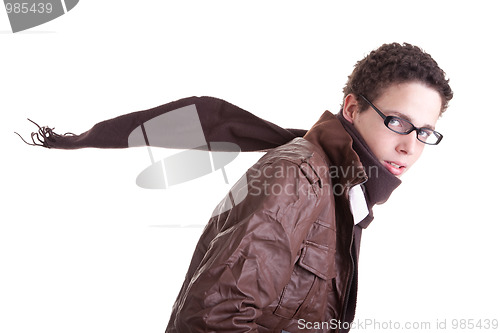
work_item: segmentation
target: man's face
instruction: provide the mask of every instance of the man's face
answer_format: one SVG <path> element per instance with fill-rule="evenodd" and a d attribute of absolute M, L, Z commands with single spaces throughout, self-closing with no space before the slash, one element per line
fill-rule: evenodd
<path fill-rule="evenodd" d="M 389 130 L 385 125 L 381 116 L 371 107 L 360 113 L 358 108 L 359 104 L 352 95 L 348 95 L 344 104 L 344 117 L 354 125 L 382 165 L 398 178 L 409 169 L 419 158 L 426 144 L 417 140 L 416 130 L 407 135 L 402 135 Z M 434 129 L 441 110 L 441 98 L 437 91 L 420 83 L 404 83 L 390 86 L 376 99 L 371 102 L 383 113 L 387 116 L 396 116 L 408 120 L 417 128 L 426 127 Z"/>

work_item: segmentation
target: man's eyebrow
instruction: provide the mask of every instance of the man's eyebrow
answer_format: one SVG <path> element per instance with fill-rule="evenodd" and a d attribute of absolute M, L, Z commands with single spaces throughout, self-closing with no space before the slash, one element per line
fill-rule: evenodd
<path fill-rule="evenodd" d="M 411 123 L 414 124 L 413 119 L 410 117 L 402 113 L 395 111 L 388 111 L 388 112 L 393 114 L 405 120 L 406 120 Z M 423 126 L 420 127 L 427 128 L 428 128 L 432 130 L 435 130 L 435 127 L 429 124 L 426 124 Z"/>

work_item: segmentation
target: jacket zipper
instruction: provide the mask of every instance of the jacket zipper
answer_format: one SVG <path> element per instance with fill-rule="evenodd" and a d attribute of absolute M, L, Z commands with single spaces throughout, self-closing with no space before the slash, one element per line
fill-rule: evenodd
<path fill-rule="evenodd" d="M 352 281 L 354 277 L 354 261 L 352 257 L 352 253 L 351 251 L 353 239 L 351 237 L 350 247 L 350 251 L 349 251 L 351 259 L 351 266 L 352 268 L 350 273 L 345 295 L 343 307 L 342 312 L 339 323 L 340 327 L 337 331 L 337 332 L 341 332 L 345 324 L 344 323 L 348 306 L 349 301 L 349 297 L 351 290 L 352 285 Z"/>
<path fill-rule="evenodd" d="M 354 220 L 353 222 L 353 227 L 351 239 L 350 241 L 349 252 L 350 257 L 351 261 L 351 271 L 349 275 L 349 278 L 346 290 L 344 302 L 342 312 L 340 318 L 340 323 L 339 323 L 341 327 L 337 330 L 337 332 L 341 332 L 343 328 L 349 301 L 349 297 L 351 290 L 352 285 L 352 281 L 354 277 L 354 260 L 352 254 L 352 249 L 354 238 Z M 349 193 L 350 189 L 355 186 L 360 184 L 364 184 L 368 179 L 367 176 L 366 178 L 359 182 L 351 185 L 346 193 Z"/>

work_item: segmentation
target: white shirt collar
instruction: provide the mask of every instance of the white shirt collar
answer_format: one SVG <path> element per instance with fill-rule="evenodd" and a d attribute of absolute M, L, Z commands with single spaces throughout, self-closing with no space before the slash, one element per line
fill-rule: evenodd
<path fill-rule="evenodd" d="M 363 220 L 369 213 L 368 207 L 366 201 L 366 200 L 361 184 L 354 186 L 349 190 L 349 194 L 350 208 L 354 219 L 354 223 L 357 224 Z"/>

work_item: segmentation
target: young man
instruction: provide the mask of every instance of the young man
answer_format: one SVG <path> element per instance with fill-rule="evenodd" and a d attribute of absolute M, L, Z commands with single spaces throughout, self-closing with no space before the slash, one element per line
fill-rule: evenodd
<path fill-rule="evenodd" d="M 354 317 L 357 278 L 356 267 L 361 232 L 372 220 L 371 208 L 376 204 L 385 202 L 400 182 L 398 178 L 416 162 L 426 144 L 438 144 L 443 136 L 433 129 L 453 95 L 443 72 L 429 55 L 410 45 L 383 45 L 357 64 L 344 90 L 345 96 L 341 112 L 337 115 L 326 112 L 303 138 L 298 138 L 269 152 L 247 172 L 246 177 L 250 191 L 246 198 L 237 206 L 212 218 L 207 225 L 196 249 L 183 286 L 175 303 L 166 332 L 258 332 L 345 331 Z"/>
<path fill-rule="evenodd" d="M 256 117 L 226 102 L 212 98 L 188 98 L 153 109 L 123 116 L 100 123 L 81 135 L 60 136 L 45 128 L 40 128 L 41 145 L 58 148 L 107 147 L 127 147 L 126 140 L 134 129 L 159 115 L 190 105 L 195 105 L 207 141 L 228 141 L 238 144 L 243 151 L 272 149 L 247 171 L 227 197 L 219 205 L 206 226 L 195 251 L 184 282 L 173 308 L 166 332 L 347 332 L 354 317 L 357 288 L 357 265 L 361 233 L 373 219 L 372 206 L 386 201 L 400 182 L 399 178 L 417 161 L 426 144 L 437 145 L 443 136 L 435 130 L 436 122 L 453 96 L 444 73 L 429 55 L 413 45 L 392 43 L 382 46 L 357 63 L 344 89 L 344 99 L 341 111 L 336 115 L 326 111 L 309 131 L 287 130 Z M 234 205 L 234 198 L 240 191 L 245 193 L 241 201 Z M 166 143 L 168 147 L 180 147 L 178 143 Z"/>

